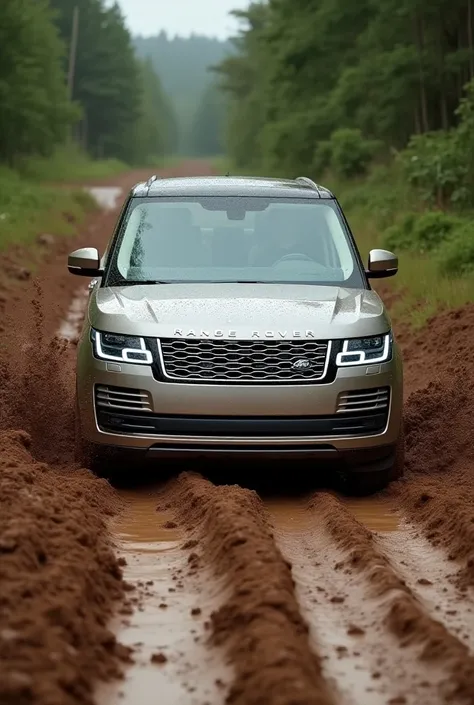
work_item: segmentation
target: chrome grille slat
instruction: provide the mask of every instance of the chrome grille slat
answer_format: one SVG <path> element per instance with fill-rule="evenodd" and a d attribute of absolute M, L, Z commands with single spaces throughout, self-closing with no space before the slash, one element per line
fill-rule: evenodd
<path fill-rule="evenodd" d="M 144 412 L 152 412 L 152 406 L 149 394 L 145 391 L 97 385 L 95 389 L 95 402 L 97 407 L 110 410 L 120 410 Z"/>
<path fill-rule="evenodd" d="M 114 388 L 104 388 L 98 387 L 97 392 L 99 396 L 105 396 L 113 398 L 115 397 L 120 398 L 129 398 L 135 400 L 146 399 L 148 395 L 146 393 L 136 392 L 114 391 Z"/>
<path fill-rule="evenodd" d="M 165 377 L 171 380 L 183 381 L 250 383 L 280 382 L 285 383 L 314 381 L 323 379 L 326 374 L 331 345 L 329 341 L 301 340 L 258 340 L 160 339 L 158 343 L 161 365 Z M 305 360 L 310 365 L 305 370 L 294 366 L 294 362 Z"/>
<path fill-rule="evenodd" d="M 361 393 L 357 392 L 349 393 L 345 393 L 340 395 L 340 399 L 343 400 L 362 399 L 360 400 L 381 396 L 388 396 L 388 389 L 379 389 L 373 392 L 367 392 Z"/>
<path fill-rule="evenodd" d="M 337 414 L 343 414 L 359 412 L 385 411 L 388 408 L 390 400 L 390 388 L 377 388 L 372 390 L 357 390 L 341 393 L 338 399 Z"/>

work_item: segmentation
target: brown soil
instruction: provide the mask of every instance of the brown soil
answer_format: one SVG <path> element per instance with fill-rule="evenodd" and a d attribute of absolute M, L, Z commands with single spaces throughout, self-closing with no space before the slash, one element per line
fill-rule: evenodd
<path fill-rule="evenodd" d="M 421 647 L 420 659 L 440 664 L 449 672 L 449 678 L 442 686 L 444 691 L 450 699 L 460 699 L 467 702 L 474 693 L 474 656 L 469 654 L 469 649 L 440 622 L 431 618 L 404 582 L 391 567 L 389 559 L 378 549 L 373 534 L 355 519 L 353 515 L 331 496 L 321 493 L 311 501 L 309 508 L 314 511 L 323 522 L 336 541 L 346 551 L 346 559 L 335 564 L 335 570 L 350 574 L 355 570 L 360 571 L 367 582 L 367 594 L 373 594 L 379 598 L 388 598 L 385 603 L 386 608 L 385 621 L 388 628 L 398 639 L 403 648 L 417 643 Z"/>
<path fill-rule="evenodd" d="M 214 643 L 225 647 L 236 674 L 226 702 L 241 705 L 258 705 L 269 702 L 273 705 L 330 705 L 333 701 L 322 674 L 321 662 L 317 654 L 310 650 L 308 642 L 308 628 L 299 611 L 291 574 L 291 566 L 283 559 L 274 542 L 263 504 L 255 493 L 237 486 L 217 486 L 199 476 L 184 472 L 178 479 L 172 503 L 190 531 L 199 535 L 200 543 L 190 560 L 190 570 L 197 570 L 202 561 L 212 565 L 217 575 L 224 577 L 230 595 L 223 606 L 212 614 L 212 638 Z"/>
<path fill-rule="evenodd" d="M 75 291 L 86 283 L 67 273 L 65 257 L 68 251 L 90 242 L 102 249 L 111 233 L 118 212 L 94 215 L 75 237 L 43 243 L 42 261 L 35 276 L 18 276 L 23 260 L 32 256 L 18 249 L 2 257 L 1 282 L 2 327 L 0 337 L 0 705 L 67 705 L 71 703 L 93 703 L 92 688 L 95 679 L 115 676 L 120 673 L 120 662 L 130 660 L 130 651 L 119 645 L 107 626 L 116 601 L 124 597 L 122 568 L 112 549 L 105 519 L 120 507 L 120 500 L 107 483 L 73 466 L 74 347 L 58 339 L 55 333 Z M 127 189 L 149 173 L 131 173 L 116 179 L 114 185 Z"/>
<path fill-rule="evenodd" d="M 472 413 L 474 406 L 474 305 L 470 304 L 456 311 L 447 312 L 429 320 L 426 328 L 419 333 L 405 338 L 404 350 L 406 365 L 406 388 L 415 390 L 408 397 L 405 409 L 405 418 L 407 445 L 407 478 L 392 489 L 401 508 L 420 526 L 427 537 L 434 545 L 443 547 L 455 563 L 460 587 L 474 586 L 474 497 L 472 491 L 474 479 L 474 443 Z"/>
<path fill-rule="evenodd" d="M 20 251 L 1 257 L 0 404 L 0 705 L 68 705 L 148 703 L 133 684 L 112 699 L 95 699 L 95 682 L 119 676 L 130 661 L 132 673 L 140 658 L 140 630 L 129 647 L 119 645 L 112 616 L 126 621 L 143 611 L 140 629 L 147 629 L 147 601 L 153 600 L 156 637 L 146 631 L 147 655 L 142 676 L 154 692 L 165 693 L 166 678 L 184 682 L 179 701 L 187 705 L 228 702 L 240 705 L 332 705 L 404 703 L 415 705 L 474 702 L 472 618 L 474 575 L 474 446 L 471 415 L 474 407 L 474 305 L 434 317 L 422 331 L 415 334 L 400 321 L 394 322 L 405 355 L 407 476 L 378 498 L 356 505 L 315 490 L 302 499 L 286 499 L 285 514 L 278 510 L 284 500 L 264 498 L 238 485 L 215 484 L 189 471 L 153 491 L 159 510 L 147 513 L 147 523 L 155 522 L 165 549 L 130 570 L 134 547 L 118 558 L 110 537 L 110 518 L 121 511 L 125 501 L 133 524 L 134 500 L 73 464 L 74 345 L 57 339 L 56 333 L 73 297 L 85 282 L 66 273 L 65 254 L 74 247 L 89 243 L 103 248 L 116 218 L 117 212 L 95 214 L 73 239 L 41 241 L 43 262 L 34 276 L 25 271 Z M 396 525 L 381 521 L 379 530 L 367 520 L 383 500 L 402 520 L 394 534 L 406 549 L 407 562 L 383 539 Z M 180 643 L 196 643 L 222 661 L 204 698 L 193 678 L 212 670 L 199 647 L 181 654 Z M 433 569 L 426 574 L 409 563 L 408 556 L 418 537 L 433 555 Z M 294 485 L 292 469 L 272 473 L 270 485 L 280 483 L 281 494 Z M 115 180 L 124 189 L 147 174 L 134 173 Z M 180 166 L 179 173 L 204 173 L 206 164 Z M 445 591 L 454 599 L 447 612 L 439 597 Z M 171 639 L 169 618 L 180 620 Z M 187 535 L 173 548 L 169 547 L 183 529 Z M 126 538 L 116 535 L 113 541 L 126 546 Z M 453 616 L 459 615 L 460 629 L 453 627 Z M 203 657 L 201 671 L 191 661 Z M 143 572 L 153 565 L 152 580 Z"/>

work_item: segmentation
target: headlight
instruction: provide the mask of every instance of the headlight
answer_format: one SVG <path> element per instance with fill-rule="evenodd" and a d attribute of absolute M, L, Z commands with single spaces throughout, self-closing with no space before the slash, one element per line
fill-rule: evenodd
<path fill-rule="evenodd" d="M 386 362 L 391 359 L 392 355 L 393 339 L 392 334 L 388 333 L 383 335 L 356 339 L 349 339 L 344 341 L 342 352 L 337 355 L 336 362 L 337 366 L 348 366 Z"/>
<path fill-rule="evenodd" d="M 96 356 L 101 359 L 139 364 L 151 364 L 153 360 L 151 352 L 146 348 L 144 339 L 140 337 L 119 335 L 120 334 L 106 333 L 91 330 L 91 337 Z"/>

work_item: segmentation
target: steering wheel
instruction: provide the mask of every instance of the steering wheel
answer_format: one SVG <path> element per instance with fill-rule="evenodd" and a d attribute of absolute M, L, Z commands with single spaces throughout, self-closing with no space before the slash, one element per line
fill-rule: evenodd
<path fill-rule="evenodd" d="M 303 260 L 313 262 L 315 261 L 307 255 L 303 253 L 291 253 L 286 255 L 285 255 L 271 265 L 274 267 L 283 262 L 288 261 L 299 260 Z"/>

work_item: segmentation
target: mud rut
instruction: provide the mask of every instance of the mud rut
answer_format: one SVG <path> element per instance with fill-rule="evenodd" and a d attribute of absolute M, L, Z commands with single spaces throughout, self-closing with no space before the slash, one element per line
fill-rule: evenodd
<path fill-rule="evenodd" d="M 18 361 L 2 362 L 3 386 L 0 477 L 5 520 L 0 512 L 0 705 L 65 705 L 70 703 L 204 705 L 235 703 L 242 705 L 352 705 L 474 703 L 474 437 L 471 420 L 474 398 L 474 356 L 470 351 L 474 333 L 474 307 L 438 315 L 420 335 L 398 326 L 407 361 L 406 429 L 408 442 L 407 477 L 380 496 L 356 502 L 317 485 L 325 482 L 305 467 L 306 478 L 295 479 L 295 467 L 262 467 L 259 477 L 243 469 L 189 467 L 167 479 L 140 477 L 110 484 L 74 467 L 71 455 L 71 394 L 74 345 L 85 301 L 84 287 L 74 290 L 65 275 L 51 285 L 51 269 L 30 286 L 34 304 L 22 318 L 26 332 Z M 48 286 L 66 288 L 70 303 L 52 313 L 46 302 Z M 32 385 L 30 364 L 24 363 L 34 329 L 42 365 Z M 90 233 L 102 244 L 115 213 L 105 213 L 90 224 Z M 113 209 L 116 192 L 103 190 L 96 197 Z M 439 352 L 435 371 L 427 356 L 436 340 Z M 185 173 L 202 172 L 203 165 L 184 165 Z M 21 292 L 16 305 L 5 310 L 8 315 L 22 304 Z"/>

